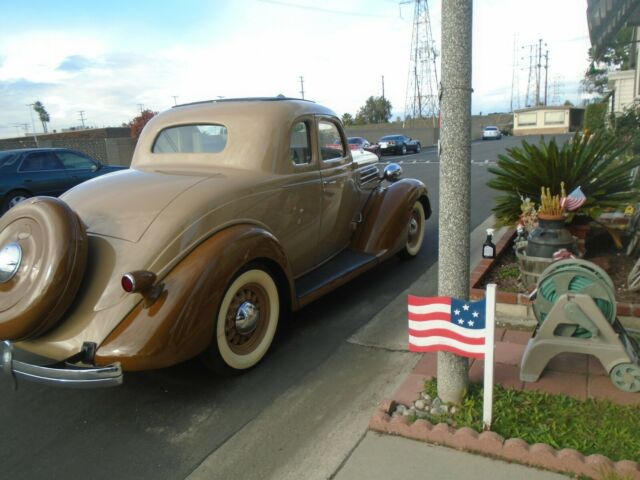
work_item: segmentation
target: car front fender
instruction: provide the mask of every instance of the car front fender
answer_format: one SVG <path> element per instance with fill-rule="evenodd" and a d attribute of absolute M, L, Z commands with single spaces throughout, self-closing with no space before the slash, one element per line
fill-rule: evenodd
<path fill-rule="evenodd" d="M 430 217 L 431 209 L 426 186 L 417 179 L 402 179 L 389 185 L 385 188 L 379 188 L 373 191 L 364 209 L 364 220 L 359 226 L 351 246 L 354 250 L 365 253 L 377 255 L 386 255 L 394 253 L 400 250 L 406 241 L 411 212 L 415 202 L 419 200 L 423 204 L 426 218 Z"/>
<path fill-rule="evenodd" d="M 142 301 L 129 314 L 111 333 L 98 348 L 95 359 L 98 364 L 120 362 L 124 370 L 140 370 L 161 368 L 177 364 L 201 353 L 210 343 L 214 335 L 217 312 L 223 296 L 234 275 L 245 265 L 256 262 L 269 270 L 290 303 L 293 290 L 291 271 L 284 252 L 276 238 L 261 226 L 243 224 L 232 226 L 215 234 L 200 245 L 186 257 L 162 280 L 163 290 L 159 298 L 147 309 Z"/>

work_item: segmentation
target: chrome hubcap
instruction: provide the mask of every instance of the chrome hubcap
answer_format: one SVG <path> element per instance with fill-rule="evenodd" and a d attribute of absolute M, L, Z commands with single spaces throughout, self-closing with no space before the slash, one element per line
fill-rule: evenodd
<path fill-rule="evenodd" d="M 20 266 L 22 258 L 22 250 L 18 243 L 12 242 L 0 250 L 0 283 L 5 283 L 11 280 L 17 272 Z"/>
<path fill-rule="evenodd" d="M 258 307 L 250 301 L 246 301 L 241 304 L 236 313 L 235 320 L 235 327 L 238 333 L 242 335 L 247 335 L 251 333 L 256 329 L 258 322 L 260 312 Z"/>
<path fill-rule="evenodd" d="M 412 218 L 409 225 L 409 235 L 413 236 L 414 235 L 418 232 L 418 223 L 416 219 L 414 218 Z"/>

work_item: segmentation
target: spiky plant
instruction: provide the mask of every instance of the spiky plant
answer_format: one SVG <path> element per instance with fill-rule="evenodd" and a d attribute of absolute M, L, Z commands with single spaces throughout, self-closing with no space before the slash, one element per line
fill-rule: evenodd
<path fill-rule="evenodd" d="M 521 146 L 508 149 L 506 155 L 499 155 L 497 165 L 488 169 L 496 176 L 487 183 L 492 188 L 504 193 L 497 197 L 493 211 L 502 224 L 514 224 L 520 216 L 523 199 L 530 198 L 535 204 L 540 204 L 541 187 L 545 186 L 559 193 L 563 180 L 567 193 L 580 186 L 587 198 L 586 203 L 576 212 L 597 218 L 603 210 L 622 208 L 631 203 L 637 202 L 640 196 L 638 190 L 634 187 L 631 171 L 640 165 L 640 157 L 623 158 L 620 154 L 626 149 L 626 145 L 620 145 L 616 139 L 604 133 L 590 133 L 585 131 L 576 133 L 572 139 L 559 147 L 554 137 L 549 140 L 541 138 L 538 145 L 530 144 L 524 139 Z"/>

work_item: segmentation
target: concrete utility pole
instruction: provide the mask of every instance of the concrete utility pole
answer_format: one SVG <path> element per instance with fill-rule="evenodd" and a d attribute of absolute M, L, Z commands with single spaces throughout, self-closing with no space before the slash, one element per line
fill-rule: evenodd
<path fill-rule="evenodd" d="M 385 97 L 385 90 L 384 79 L 384 75 L 381 76 L 382 84 L 382 98 L 384 101 Z"/>
<path fill-rule="evenodd" d="M 470 228 L 471 123 L 472 35 L 472 0 L 442 0 L 442 30 L 441 133 L 440 137 L 441 147 L 440 165 L 438 291 L 439 295 L 467 299 L 469 294 Z M 448 352 L 438 352 L 437 376 L 438 380 L 438 396 L 445 402 L 460 403 L 468 386 L 468 359 Z"/>
<path fill-rule="evenodd" d="M 544 101 L 544 105 L 547 106 L 548 80 L 548 67 L 549 55 L 549 51 L 547 48 L 545 55 L 545 72 Z"/>
<path fill-rule="evenodd" d="M 304 78 L 303 76 L 299 76 L 301 89 L 300 92 L 302 100 L 303 99 L 305 99 L 304 94 Z"/>

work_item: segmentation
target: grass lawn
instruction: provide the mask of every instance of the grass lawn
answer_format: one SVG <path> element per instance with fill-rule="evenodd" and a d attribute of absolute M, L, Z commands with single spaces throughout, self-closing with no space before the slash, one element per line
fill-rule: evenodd
<path fill-rule="evenodd" d="M 505 438 L 520 438 L 529 443 L 546 443 L 557 449 L 573 448 L 585 455 L 598 453 L 606 456 L 615 461 L 625 459 L 640 462 L 640 405 L 625 406 L 602 400 L 580 400 L 563 395 L 555 395 L 533 391 L 523 391 L 505 388 L 499 385 L 494 385 L 493 425 L 491 429 Z M 457 428 L 466 426 L 482 432 L 482 386 L 472 384 L 467 396 L 455 414 L 431 418 L 432 423 L 447 422 Z M 435 398 L 437 394 L 436 380 L 428 380 L 425 385 L 425 392 Z"/>

